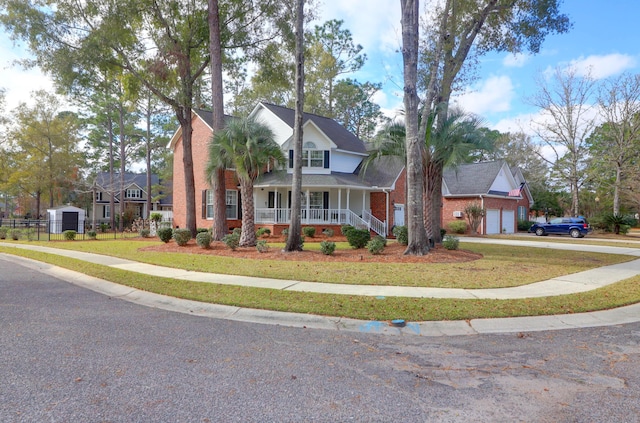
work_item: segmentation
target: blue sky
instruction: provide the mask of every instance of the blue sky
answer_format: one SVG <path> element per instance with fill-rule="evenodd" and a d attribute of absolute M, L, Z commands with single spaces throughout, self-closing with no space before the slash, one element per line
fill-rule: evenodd
<path fill-rule="evenodd" d="M 560 9 L 572 19 L 573 27 L 569 33 L 551 36 L 546 39 L 539 54 L 533 56 L 527 55 L 490 54 L 481 58 L 477 72 L 480 78 L 455 100 L 465 110 L 482 116 L 490 127 L 505 131 L 528 130 L 528 121 L 538 113 L 536 109 L 528 105 L 526 98 L 536 93 L 537 88 L 534 82 L 536 75 L 557 67 L 571 66 L 586 72 L 589 68 L 593 76 L 599 79 L 617 75 L 625 71 L 636 73 L 640 72 L 640 33 L 637 22 L 640 11 L 640 3 L 636 0 L 565 0 Z M 352 0 L 348 2 L 325 0 L 322 19 L 344 19 L 345 27 L 351 30 L 355 42 L 362 45 L 369 58 L 367 64 L 356 78 L 386 83 L 383 91 L 377 98 L 379 104 L 389 113 L 401 106 L 402 63 L 400 55 L 396 52 L 401 40 L 400 23 L 400 7 L 398 0 Z M 422 0 L 423 5 L 430 3 Z"/>
<path fill-rule="evenodd" d="M 548 37 L 538 55 L 514 57 L 506 54 L 491 54 L 481 58 L 477 72 L 480 78 L 455 100 L 460 106 L 483 117 L 488 126 L 504 131 L 527 130 L 527 122 L 538 112 L 528 105 L 526 99 L 537 91 L 534 81 L 536 75 L 549 69 L 571 65 L 584 70 L 590 69 L 593 76 L 599 79 L 617 75 L 624 71 L 638 73 L 640 65 L 640 39 L 637 20 L 640 15 L 640 3 L 636 0 L 564 0 L 561 10 L 570 16 L 574 26 L 569 33 Z M 367 63 L 359 73 L 351 76 L 363 81 L 384 82 L 384 88 L 375 99 L 386 113 L 392 115 L 402 104 L 402 67 L 401 56 L 397 51 L 400 45 L 400 6 L 398 0 L 323 0 L 320 20 L 343 19 L 345 28 L 351 30 L 355 42 L 361 44 L 368 57 Z M 51 82 L 36 70 L 26 71 L 11 66 L 12 61 L 24 55 L 20 48 L 15 48 L 6 34 L 0 32 L 0 86 L 7 90 L 7 108 L 11 109 L 21 101 L 29 101 L 30 92 L 39 88 L 50 89 Z M 423 0 L 423 6 L 429 3 Z"/>

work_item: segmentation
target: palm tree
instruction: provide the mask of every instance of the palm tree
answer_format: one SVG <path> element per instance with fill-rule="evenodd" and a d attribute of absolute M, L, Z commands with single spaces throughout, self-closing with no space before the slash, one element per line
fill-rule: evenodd
<path fill-rule="evenodd" d="M 425 139 L 425 154 L 423 166 L 425 180 L 423 196 L 425 228 L 429 237 L 435 242 L 441 242 L 440 231 L 441 221 L 440 211 L 442 204 L 442 174 L 445 167 L 454 167 L 469 161 L 474 150 L 492 150 L 491 140 L 487 138 L 481 130 L 482 121 L 478 117 L 467 114 L 458 109 L 450 110 L 447 120 L 439 126 L 433 125 L 436 115 L 435 111 L 429 114 Z M 404 123 L 391 123 L 383 129 L 364 163 L 365 171 L 372 162 L 381 157 L 390 156 L 402 157 L 406 161 L 406 156 L 404 140 L 405 136 Z"/>
<path fill-rule="evenodd" d="M 442 192 L 442 181 L 444 168 L 455 167 L 463 163 L 470 162 L 471 154 L 474 150 L 493 150 L 492 140 L 485 136 L 481 129 L 483 122 L 479 117 L 466 113 L 460 109 L 451 109 L 445 120 L 434 126 L 434 122 L 438 110 L 433 110 L 429 117 L 425 138 L 426 150 L 424 161 L 425 182 L 424 187 L 425 226 L 429 237 L 436 243 L 441 242 L 440 230 L 441 226 Z"/>
<path fill-rule="evenodd" d="M 234 169 L 239 182 L 242 201 L 242 229 L 239 244 L 241 246 L 255 246 L 257 242 L 255 232 L 253 186 L 255 181 L 269 164 L 277 165 L 284 162 L 284 156 L 280 147 L 274 140 L 274 135 L 269 127 L 250 118 L 236 119 L 229 121 L 224 129 L 215 133 L 210 143 L 207 173 L 209 177 L 220 168 Z"/>

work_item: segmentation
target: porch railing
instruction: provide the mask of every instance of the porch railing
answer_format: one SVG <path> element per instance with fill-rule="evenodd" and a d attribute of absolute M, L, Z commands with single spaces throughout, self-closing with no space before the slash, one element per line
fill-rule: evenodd
<path fill-rule="evenodd" d="M 379 220 L 366 211 L 362 218 L 352 211 L 348 209 L 301 209 L 301 220 L 303 224 L 320 224 L 343 225 L 351 225 L 360 229 L 372 230 L 375 232 L 384 236 L 386 235 L 386 223 Z M 291 218 L 291 210 L 282 208 L 260 208 L 255 210 L 255 223 L 271 224 L 289 223 Z"/>
<path fill-rule="evenodd" d="M 363 211 L 363 220 L 368 223 L 369 228 L 378 234 L 386 236 L 387 232 L 387 227 L 386 222 L 381 221 L 374 216 L 368 211 Z"/>

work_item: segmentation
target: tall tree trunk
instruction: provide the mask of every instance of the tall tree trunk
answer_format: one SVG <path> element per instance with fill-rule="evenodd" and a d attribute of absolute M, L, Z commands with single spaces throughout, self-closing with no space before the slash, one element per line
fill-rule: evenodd
<path fill-rule="evenodd" d="M 402 18 L 402 34 L 403 46 L 402 51 L 404 67 L 404 97 L 406 136 L 407 172 L 407 178 L 408 196 L 407 200 L 408 236 L 409 240 L 405 254 L 416 255 L 425 255 L 429 249 L 424 223 L 423 204 L 423 167 L 424 141 L 419 139 L 418 129 L 418 111 L 417 80 L 419 0 L 401 0 Z"/>
<path fill-rule="evenodd" d="M 176 115 L 181 127 L 182 135 L 183 165 L 184 172 L 185 194 L 186 220 L 186 229 L 190 230 L 194 239 L 197 234 L 195 198 L 195 187 L 192 148 L 192 135 L 193 131 L 191 118 L 192 112 L 192 108 L 187 106 L 178 106 L 175 111 Z"/>
<path fill-rule="evenodd" d="M 620 201 L 619 196 L 621 181 L 621 176 L 622 172 L 620 164 L 616 164 L 616 177 L 614 186 L 613 205 L 613 214 L 617 216 L 620 212 Z"/>
<path fill-rule="evenodd" d="M 145 158 L 146 164 L 146 188 L 147 192 L 146 203 L 147 212 L 146 216 L 142 216 L 142 217 L 150 220 L 150 218 L 152 207 L 152 193 L 151 170 L 151 147 L 152 143 L 151 138 L 151 99 L 150 95 L 147 99 L 146 130 L 146 154 Z"/>
<path fill-rule="evenodd" d="M 110 115 L 111 109 L 109 106 L 109 115 L 107 119 L 108 132 L 109 140 L 109 185 L 107 191 L 110 196 L 110 212 L 109 216 L 110 220 L 110 226 L 112 230 L 116 231 L 115 222 L 115 206 L 114 163 L 114 143 L 113 124 L 111 114 Z"/>
<path fill-rule="evenodd" d="M 291 218 L 288 237 L 285 247 L 285 251 L 291 252 L 301 250 L 301 201 L 302 179 L 302 147 L 303 133 L 302 129 L 303 119 L 304 91 L 304 0 L 296 0 L 296 42 L 295 85 L 296 89 L 295 112 L 293 138 L 293 148 L 294 154 L 292 190 L 291 201 Z"/>
<path fill-rule="evenodd" d="M 254 207 L 253 188 L 253 182 L 249 179 L 243 179 L 239 181 L 240 185 L 242 201 L 242 223 L 241 234 L 239 242 L 239 246 L 256 246 L 257 240 L 255 230 L 255 221 L 254 217 L 255 213 Z"/>
<path fill-rule="evenodd" d="M 218 131 L 224 129 L 224 111 L 223 88 L 222 65 L 222 56 L 220 32 L 220 24 L 218 0 L 208 0 L 208 18 L 210 37 L 211 74 L 212 96 L 212 117 L 213 123 L 212 129 L 214 134 Z M 213 194 L 213 211 L 214 217 L 212 229 L 212 236 L 213 240 L 219 241 L 227 234 L 228 230 L 226 218 L 226 199 L 225 170 L 222 168 L 217 170 L 211 183 Z"/>
<path fill-rule="evenodd" d="M 119 119 L 120 157 L 120 182 L 119 186 L 120 194 L 120 204 L 119 213 L 120 217 L 119 222 L 119 228 L 120 232 L 124 232 L 124 222 L 125 200 L 125 187 L 124 182 L 126 166 L 126 144 L 125 140 L 124 117 L 124 108 L 122 103 L 120 102 L 118 107 Z"/>

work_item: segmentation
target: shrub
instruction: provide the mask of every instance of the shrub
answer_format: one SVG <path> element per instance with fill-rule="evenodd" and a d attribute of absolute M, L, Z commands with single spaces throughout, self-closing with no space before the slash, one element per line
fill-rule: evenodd
<path fill-rule="evenodd" d="M 463 234 L 466 232 L 467 228 L 467 222 L 461 220 L 459 221 L 453 221 L 448 223 L 448 226 L 451 231 L 452 232 L 458 234 Z"/>
<path fill-rule="evenodd" d="M 346 236 L 347 232 L 353 229 L 356 229 L 351 225 L 344 225 L 342 226 L 341 226 L 340 230 L 343 236 Z"/>
<path fill-rule="evenodd" d="M 268 252 L 269 248 L 269 247 L 266 240 L 258 240 L 256 246 L 257 251 L 261 253 L 265 253 Z"/>
<path fill-rule="evenodd" d="M 150 235 L 150 230 L 145 228 L 144 228 L 140 230 L 140 236 L 144 238 L 148 238 Z"/>
<path fill-rule="evenodd" d="M 35 229 L 31 228 L 27 229 L 26 228 L 23 232 L 24 235 L 26 235 L 28 241 L 33 241 L 35 238 Z"/>
<path fill-rule="evenodd" d="M 282 234 L 284 237 L 288 237 L 289 230 L 287 229 L 289 228 L 286 228 L 282 230 Z"/>
<path fill-rule="evenodd" d="M 334 235 L 334 230 L 330 228 L 327 228 L 322 231 L 322 232 L 325 236 L 329 237 L 333 237 Z"/>
<path fill-rule="evenodd" d="M 603 221 L 608 225 L 608 229 L 612 232 L 616 234 L 623 233 L 623 234 L 627 233 L 631 226 L 632 226 L 637 222 L 632 217 L 614 214 L 605 214 Z"/>
<path fill-rule="evenodd" d="M 527 232 L 534 223 L 534 222 L 526 220 L 518 220 L 517 225 L 517 229 L 518 231 Z"/>
<path fill-rule="evenodd" d="M 10 236 L 12 240 L 16 240 L 16 241 L 20 239 L 22 235 L 22 231 L 19 229 L 12 229 L 10 232 Z"/>
<path fill-rule="evenodd" d="M 173 235 L 173 229 L 169 227 L 165 227 L 163 228 L 159 228 L 157 231 L 157 235 L 162 242 L 167 243 L 172 239 Z"/>
<path fill-rule="evenodd" d="M 93 240 L 97 239 L 97 233 L 94 231 L 87 231 L 87 235 L 89 239 Z"/>
<path fill-rule="evenodd" d="M 106 223 L 101 223 L 99 227 L 100 228 L 100 232 L 104 233 L 109 229 L 109 225 Z"/>
<path fill-rule="evenodd" d="M 480 203 L 474 202 L 469 204 L 465 207 L 464 211 L 467 217 L 472 234 L 477 234 L 480 225 L 485 214 L 485 210 Z"/>
<path fill-rule="evenodd" d="M 156 224 L 160 222 L 161 221 L 163 216 L 162 215 L 161 213 L 151 213 L 150 218 L 150 220 L 156 223 Z"/>
<path fill-rule="evenodd" d="M 197 234 L 200 233 L 209 232 L 209 229 L 207 228 L 197 228 L 197 231 L 196 229 Z"/>
<path fill-rule="evenodd" d="M 212 235 L 207 231 L 205 232 L 201 232 L 196 235 L 196 244 L 201 248 L 205 249 L 209 249 L 212 241 Z"/>
<path fill-rule="evenodd" d="M 360 229 L 353 228 L 353 229 L 347 231 L 346 236 L 348 242 L 354 249 L 364 248 L 371 239 L 371 235 L 368 230 Z"/>
<path fill-rule="evenodd" d="M 8 231 L 8 228 L 4 227 L 0 227 L 0 239 L 6 239 Z"/>
<path fill-rule="evenodd" d="M 384 238 L 377 236 L 372 239 L 366 244 L 366 247 L 371 254 L 376 255 L 382 253 L 385 247 L 385 242 Z"/>
<path fill-rule="evenodd" d="M 322 241 L 320 244 L 320 248 L 321 252 L 325 255 L 331 255 L 334 253 L 336 246 L 335 242 L 329 241 Z"/>
<path fill-rule="evenodd" d="M 64 239 L 68 241 L 72 241 L 75 240 L 75 239 L 77 232 L 73 230 L 67 230 L 63 232 Z"/>
<path fill-rule="evenodd" d="M 443 240 L 443 245 L 445 249 L 450 250 L 457 250 L 459 246 L 459 239 L 456 237 L 452 235 L 446 235 Z"/>
<path fill-rule="evenodd" d="M 263 228 L 259 228 L 256 232 L 256 237 L 260 237 L 266 234 L 266 235 L 270 235 L 271 234 L 271 230 L 269 228 L 261 227 Z"/>
<path fill-rule="evenodd" d="M 385 247 L 387 246 L 387 239 L 384 237 L 380 235 L 376 235 L 372 238 L 374 239 L 378 239 L 381 243 L 382 242 Z"/>
<path fill-rule="evenodd" d="M 182 229 L 178 228 L 173 231 L 173 238 L 179 246 L 185 246 L 192 237 L 191 232 L 189 229 Z"/>
<path fill-rule="evenodd" d="M 232 250 L 236 250 L 238 248 L 240 240 L 240 234 L 234 230 L 231 234 L 225 235 L 222 240 L 222 241 L 226 246 Z"/>
<path fill-rule="evenodd" d="M 304 235 L 304 236 L 312 238 L 315 236 L 316 228 L 312 226 L 302 227 L 302 232 Z"/>
<path fill-rule="evenodd" d="M 392 231 L 393 234 L 396 238 L 397 242 L 401 245 L 408 245 L 408 228 L 405 226 L 395 226 Z"/>

